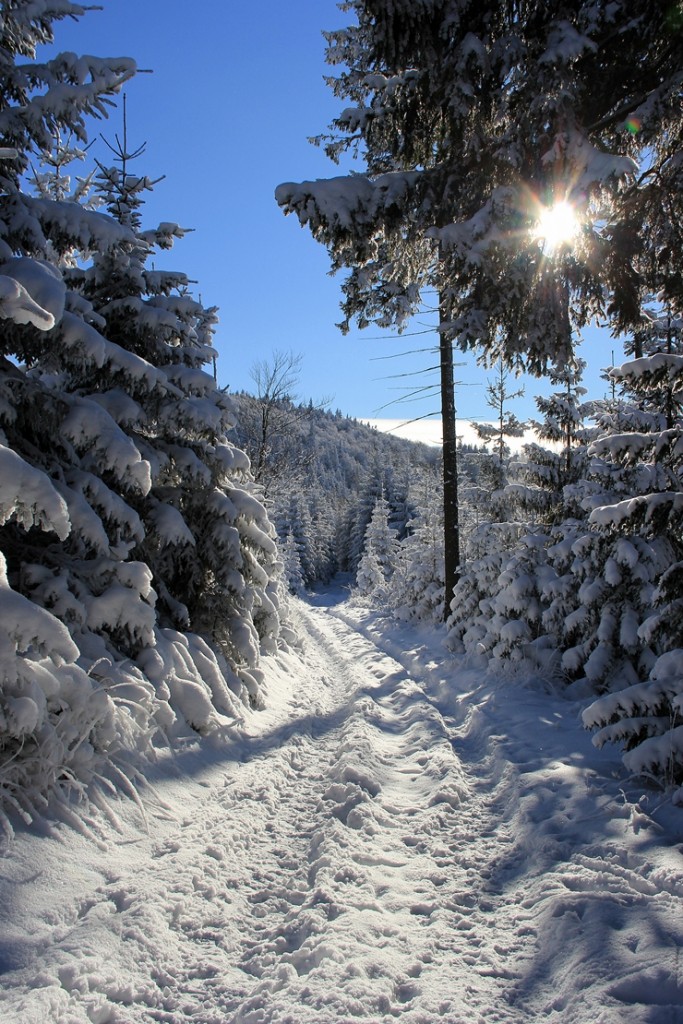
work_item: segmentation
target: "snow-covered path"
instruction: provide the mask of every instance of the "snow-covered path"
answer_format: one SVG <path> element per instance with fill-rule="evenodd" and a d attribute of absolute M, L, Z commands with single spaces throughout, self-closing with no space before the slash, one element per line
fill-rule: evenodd
<path fill-rule="evenodd" d="M 227 752 L 183 752 L 172 769 L 162 763 L 144 799 L 148 829 L 133 801 L 116 803 L 110 823 L 93 824 L 99 839 L 60 828 L 46 837 L 20 835 L 0 866 L 1 1020 L 7 1024 L 53 1024 L 163 1022 L 167 1024 L 340 1024 L 399 1020 L 405 1024 L 513 1024 L 539 1020 L 571 1024 L 683 1022 L 682 916 L 683 874 L 675 813 L 658 824 L 643 810 L 628 808 L 610 774 L 617 762 L 596 753 L 577 725 L 576 707 L 517 682 L 486 681 L 471 670 L 452 679 L 432 634 L 382 629 L 367 612 L 322 600 L 318 606 L 295 602 L 294 613 L 305 649 L 269 669 L 269 709 L 255 716 Z"/>

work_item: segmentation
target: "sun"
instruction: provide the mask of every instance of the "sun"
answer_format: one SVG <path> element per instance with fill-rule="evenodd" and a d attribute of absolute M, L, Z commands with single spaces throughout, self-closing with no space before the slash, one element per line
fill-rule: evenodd
<path fill-rule="evenodd" d="M 571 204 L 565 201 L 561 201 L 549 206 L 543 207 L 539 216 L 534 233 L 534 237 L 543 242 L 543 249 L 546 254 L 551 254 L 563 246 L 571 243 L 578 233 L 579 229 L 579 221 L 575 211 Z"/>

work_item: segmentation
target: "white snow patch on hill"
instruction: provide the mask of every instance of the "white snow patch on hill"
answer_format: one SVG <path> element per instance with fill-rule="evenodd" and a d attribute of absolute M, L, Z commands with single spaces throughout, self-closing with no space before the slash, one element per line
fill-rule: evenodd
<path fill-rule="evenodd" d="M 400 419 L 381 418 L 360 421 L 380 431 L 432 446 L 442 447 L 442 427 L 440 419 L 425 419 L 408 422 Z M 456 424 L 457 437 L 463 445 L 482 447 L 483 443 L 470 421 L 457 419 Z M 506 443 L 512 452 L 518 452 L 525 444 L 538 443 L 538 437 L 535 431 L 528 430 L 520 437 L 506 438 Z M 545 447 L 555 447 L 547 442 L 543 442 Z"/>

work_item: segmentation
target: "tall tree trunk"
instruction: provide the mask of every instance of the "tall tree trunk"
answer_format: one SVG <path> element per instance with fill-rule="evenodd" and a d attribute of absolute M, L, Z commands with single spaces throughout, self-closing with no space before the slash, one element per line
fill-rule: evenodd
<path fill-rule="evenodd" d="M 458 504 L 458 486 L 456 420 L 452 337 L 448 325 L 450 318 L 442 297 L 439 304 L 439 332 L 442 430 L 443 434 L 443 494 L 445 573 L 445 600 L 444 619 L 448 618 L 453 590 L 459 578 L 460 546 Z"/>

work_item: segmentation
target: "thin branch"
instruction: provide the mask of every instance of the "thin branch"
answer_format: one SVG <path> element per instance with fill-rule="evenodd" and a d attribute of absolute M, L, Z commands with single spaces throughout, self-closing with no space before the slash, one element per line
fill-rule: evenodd
<path fill-rule="evenodd" d="M 438 391 L 438 386 L 433 386 L 430 388 L 423 388 L 402 397 L 394 399 L 386 403 L 374 411 L 380 412 L 394 405 L 410 401 L 417 401 L 428 391 Z"/>
<path fill-rule="evenodd" d="M 373 378 L 373 381 L 398 379 L 402 378 L 419 376 L 426 373 L 435 372 L 440 369 L 440 365 L 438 363 L 437 365 L 397 374 L 388 375 L 378 378 Z"/>
<path fill-rule="evenodd" d="M 438 417 L 438 413 L 434 412 L 432 413 L 427 413 L 422 415 L 400 423 L 396 426 L 385 432 L 387 433 L 391 433 L 398 430 L 402 427 L 434 417 Z"/>
<path fill-rule="evenodd" d="M 422 335 L 432 333 L 436 330 L 436 326 L 426 330 L 410 332 L 405 332 L 395 335 L 370 336 L 364 338 L 364 340 L 373 341 L 380 341 L 391 340 L 396 341 L 408 337 Z"/>
<path fill-rule="evenodd" d="M 380 361 L 398 358 L 409 355 L 430 352 L 428 353 L 439 351 L 437 346 L 427 348 L 423 348 L 414 350 L 409 350 L 402 352 L 389 355 L 375 357 L 371 357 L 369 361 Z"/>
<path fill-rule="evenodd" d="M 401 390 L 408 391 L 411 393 L 417 393 L 421 390 L 427 391 L 430 390 L 438 390 L 440 385 L 436 383 L 427 382 L 416 386 L 414 384 L 400 385 L 388 385 L 387 390 Z"/>

